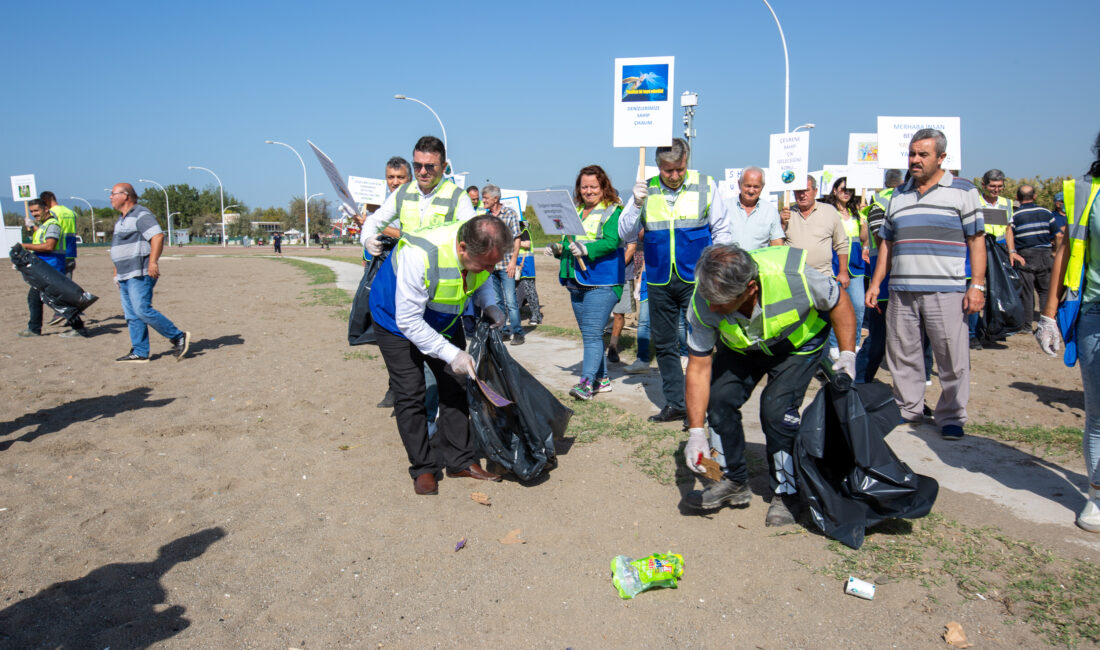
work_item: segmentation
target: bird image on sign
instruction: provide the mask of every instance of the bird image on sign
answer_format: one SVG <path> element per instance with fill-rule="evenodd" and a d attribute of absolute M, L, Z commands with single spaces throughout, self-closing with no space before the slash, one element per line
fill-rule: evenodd
<path fill-rule="evenodd" d="M 638 102 L 663 101 L 667 100 L 668 84 L 668 65 L 663 63 L 658 65 L 631 65 L 623 66 L 622 75 L 622 102 Z"/>

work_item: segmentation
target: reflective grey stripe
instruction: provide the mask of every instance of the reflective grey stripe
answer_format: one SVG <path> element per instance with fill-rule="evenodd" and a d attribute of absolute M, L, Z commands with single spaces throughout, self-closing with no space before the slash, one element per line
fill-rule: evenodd
<path fill-rule="evenodd" d="M 434 295 L 440 279 L 442 277 L 439 265 L 439 254 L 438 247 L 433 243 L 425 238 L 410 234 L 407 234 L 403 237 L 409 245 L 413 245 L 424 251 L 428 258 L 428 262 L 426 270 L 426 279 L 428 282 L 428 293 L 430 297 Z M 452 278 L 455 276 L 447 276 Z"/>
<path fill-rule="evenodd" d="M 437 206 L 442 206 L 447 208 L 447 212 L 444 219 L 444 224 L 454 222 L 456 209 L 462 192 L 456 189 L 449 198 L 440 197 L 437 193 L 433 198 L 431 204 Z M 413 190 L 413 183 L 411 182 L 400 187 L 397 191 L 397 195 L 395 199 L 395 213 L 400 220 L 403 202 L 407 200 L 419 203 L 419 190 Z"/>
<path fill-rule="evenodd" d="M 455 219 L 456 209 L 462 192 L 456 188 L 451 197 L 444 199 L 438 195 L 432 200 L 433 205 L 444 206 L 448 209 L 444 219 L 444 223 L 452 223 Z"/>
<path fill-rule="evenodd" d="M 410 200 L 417 199 L 417 195 L 411 191 L 412 184 L 411 182 L 403 185 L 398 188 L 395 200 L 395 208 L 396 216 L 400 219 L 403 203 L 406 199 Z"/>
<path fill-rule="evenodd" d="M 707 198 L 709 187 L 708 177 L 702 175 L 700 179 L 702 182 L 702 189 L 699 189 L 699 185 L 686 188 L 686 189 L 699 192 L 698 213 L 698 220 L 705 223 L 708 203 Z"/>
<path fill-rule="evenodd" d="M 783 271 L 786 276 L 791 293 L 790 297 L 766 306 L 767 311 L 777 314 L 793 310 L 798 311 L 802 308 L 810 305 L 810 300 L 805 288 L 804 282 L 799 271 L 804 252 L 798 249 L 789 249 Z M 792 276 L 799 277 L 799 282 L 795 283 L 791 281 Z M 794 254 L 793 250 L 799 250 L 799 254 Z M 765 314 L 766 317 L 772 314 Z"/>
<path fill-rule="evenodd" d="M 1085 241 L 1088 237 L 1088 225 L 1070 224 L 1068 227 L 1068 234 L 1071 239 Z"/>
<path fill-rule="evenodd" d="M 427 308 L 437 312 L 454 315 L 461 314 L 464 309 L 465 305 L 454 305 L 442 303 L 438 303 L 429 301 L 426 306 Z"/>

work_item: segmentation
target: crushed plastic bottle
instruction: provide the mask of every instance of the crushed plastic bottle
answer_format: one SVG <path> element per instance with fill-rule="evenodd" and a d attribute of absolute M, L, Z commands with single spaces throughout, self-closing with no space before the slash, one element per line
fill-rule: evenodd
<path fill-rule="evenodd" d="M 681 555 L 669 553 L 665 554 L 656 553 L 644 558 L 634 559 L 622 555 L 614 557 L 611 563 L 614 584 L 621 598 L 630 599 L 642 592 L 653 588 L 662 587 L 676 588 L 678 578 L 683 575 L 683 559 Z"/>

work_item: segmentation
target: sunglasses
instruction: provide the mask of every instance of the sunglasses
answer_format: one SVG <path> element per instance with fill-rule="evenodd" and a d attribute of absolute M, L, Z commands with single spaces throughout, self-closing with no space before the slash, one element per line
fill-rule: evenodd
<path fill-rule="evenodd" d="M 438 165 L 434 163 L 421 163 L 413 162 L 412 164 L 415 171 L 419 171 L 422 169 L 429 173 L 433 173 L 436 169 Z"/>

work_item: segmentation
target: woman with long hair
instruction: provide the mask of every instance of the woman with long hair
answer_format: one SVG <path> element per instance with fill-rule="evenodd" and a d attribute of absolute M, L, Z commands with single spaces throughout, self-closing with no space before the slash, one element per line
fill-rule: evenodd
<path fill-rule="evenodd" d="M 582 337 L 584 351 L 580 381 L 570 390 L 570 395 L 581 400 L 590 400 L 594 393 L 611 391 L 603 340 L 603 329 L 615 304 L 620 300 L 624 281 L 625 261 L 618 234 L 618 221 L 623 206 L 606 172 L 596 164 L 580 169 L 575 183 L 574 200 L 579 206 L 577 210 L 586 232 L 582 238 L 563 237 L 561 242 L 547 247 L 546 253 L 560 258 L 559 282 L 569 290 L 571 303 Z M 577 263 L 583 259 L 584 269 Z"/>
<path fill-rule="evenodd" d="M 856 314 L 856 345 L 859 346 L 864 313 L 865 278 L 869 256 L 868 239 L 868 227 L 860 212 L 860 199 L 847 185 L 847 177 L 840 177 L 835 182 L 831 191 L 824 201 L 834 207 L 840 215 L 849 240 L 848 269 L 850 280 L 847 292 L 852 301 Z M 829 343 L 831 356 L 839 356 L 839 350 L 835 334 L 830 334 Z M 839 260 L 834 251 L 833 258 L 833 267 L 834 275 L 839 272 Z"/>

